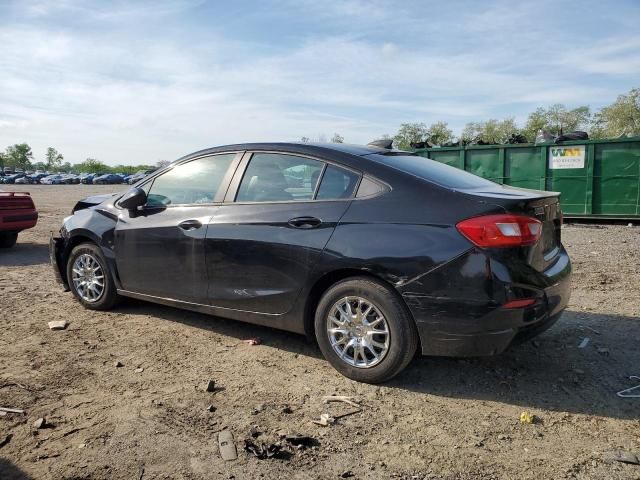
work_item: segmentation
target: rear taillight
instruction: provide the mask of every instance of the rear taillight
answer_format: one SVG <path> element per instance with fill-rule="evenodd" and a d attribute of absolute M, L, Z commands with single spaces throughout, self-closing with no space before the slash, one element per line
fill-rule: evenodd
<path fill-rule="evenodd" d="M 527 246 L 535 244 L 541 236 L 542 230 L 542 223 L 535 218 L 526 216 L 509 214 L 491 215 L 471 218 L 461 222 L 456 225 L 458 230 L 469 240 L 478 247 L 488 248 L 503 247 L 512 247 Z"/>

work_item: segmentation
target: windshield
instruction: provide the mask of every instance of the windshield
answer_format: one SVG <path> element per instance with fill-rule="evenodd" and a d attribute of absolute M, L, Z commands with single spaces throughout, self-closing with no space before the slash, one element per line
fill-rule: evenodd
<path fill-rule="evenodd" d="M 445 187 L 456 189 L 465 189 L 494 187 L 498 184 L 463 170 L 420 156 L 393 156 L 371 155 L 369 157 L 405 172 L 432 182 Z"/>

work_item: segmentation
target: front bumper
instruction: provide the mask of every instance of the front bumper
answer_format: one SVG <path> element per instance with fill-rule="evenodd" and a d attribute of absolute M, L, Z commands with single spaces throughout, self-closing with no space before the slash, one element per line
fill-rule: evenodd
<path fill-rule="evenodd" d="M 60 237 L 54 237 L 52 232 L 49 243 L 49 254 L 50 260 L 56 281 L 63 286 L 64 290 L 69 292 L 69 287 L 62 273 L 61 266 L 61 261 L 63 249 L 63 239 Z"/>
<path fill-rule="evenodd" d="M 564 252 L 554 266 L 544 273 L 548 282 L 545 288 L 528 285 L 518 285 L 517 289 L 524 287 L 529 293 L 536 292 L 535 303 L 523 308 L 505 308 L 495 304 L 465 299 L 448 299 L 428 297 L 418 298 L 414 295 L 409 298 L 405 297 L 416 322 L 421 342 L 422 355 L 463 357 L 495 355 L 503 352 L 511 345 L 531 338 L 541 333 L 553 325 L 559 318 L 569 302 L 571 285 L 571 265 L 568 255 Z M 491 287 L 483 286 L 489 291 Z"/>

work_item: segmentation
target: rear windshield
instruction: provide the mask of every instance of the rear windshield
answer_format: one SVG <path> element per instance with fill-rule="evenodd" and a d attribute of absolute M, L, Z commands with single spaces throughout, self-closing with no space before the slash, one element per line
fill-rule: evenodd
<path fill-rule="evenodd" d="M 400 170 L 448 188 L 459 189 L 485 188 L 490 186 L 495 187 L 496 183 L 490 181 L 460 169 L 432 160 L 419 156 L 393 156 L 369 155 L 379 161 Z"/>

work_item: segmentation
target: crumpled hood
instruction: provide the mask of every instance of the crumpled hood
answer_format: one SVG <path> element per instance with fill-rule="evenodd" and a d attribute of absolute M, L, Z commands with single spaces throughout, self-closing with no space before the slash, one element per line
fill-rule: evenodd
<path fill-rule="evenodd" d="M 109 194 L 96 195 L 87 197 L 79 201 L 75 205 L 72 210 L 72 214 L 77 211 L 101 204 L 105 201 L 110 199 L 119 194 L 117 193 L 113 193 Z"/>

